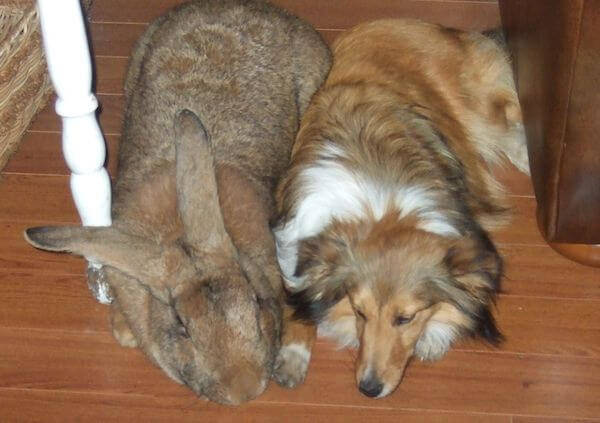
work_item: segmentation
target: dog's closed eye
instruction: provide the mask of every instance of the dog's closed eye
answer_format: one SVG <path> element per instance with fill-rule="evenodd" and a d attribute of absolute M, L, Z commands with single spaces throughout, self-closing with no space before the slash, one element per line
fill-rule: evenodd
<path fill-rule="evenodd" d="M 400 326 L 406 324 L 410 322 L 414 319 L 414 315 L 408 316 L 407 316 L 400 315 L 395 317 L 393 322 L 393 326 Z"/>
<path fill-rule="evenodd" d="M 367 319 L 365 315 L 361 310 L 355 309 L 355 312 L 358 317 L 365 321 L 367 321 Z"/>

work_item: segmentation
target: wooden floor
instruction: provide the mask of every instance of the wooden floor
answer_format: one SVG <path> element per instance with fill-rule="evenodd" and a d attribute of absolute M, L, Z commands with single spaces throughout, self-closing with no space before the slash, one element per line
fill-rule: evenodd
<path fill-rule="evenodd" d="M 546 246 L 537 231 L 534 216 L 535 204 L 530 181 L 512 169 L 497 172 L 509 187 L 516 212 L 514 224 L 494 236 L 507 261 L 504 291 L 498 302 L 497 317 L 507 339 L 499 350 L 474 342 L 460 344 L 441 362 L 430 364 L 413 361 L 399 390 L 385 399 L 373 400 L 360 395 L 354 384 L 352 351 L 338 351 L 329 342 L 318 342 L 305 385 L 296 390 L 285 390 L 273 384 L 261 398 L 239 408 L 222 407 L 199 399 L 188 390 L 170 381 L 160 370 L 151 365 L 139 351 L 120 348 L 110 335 L 107 308 L 95 302 L 88 293 L 83 275 L 84 262 L 78 258 L 34 250 L 23 241 L 22 230 L 28 226 L 79 222 L 70 198 L 68 176 L 60 151 L 60 124 L 49 106 L 30 128 L 19 150 L 1 173 L 0 192 L 0 422 L 111 422 L 153 421 L 362 422 L 497 422 L 532 423 L 600 420 L 600 271 L 568 262 Z M 96 89 L 102 105 L 101 122 L 109 147 L 108 165 L 113 176 L 122 112 L 122 80 L 130 48 L 150 20 L 164 11 L 177 0 L 94 0 L 90 26 L 97 69 Z M 392 16 L 413 16 L 464 28 L 482 29 L 500 25 L 496 1 L 422 0 L 278 0 L 280 4 L 312 21 L 330 41 L 346 27 L 364 20 Z"/>

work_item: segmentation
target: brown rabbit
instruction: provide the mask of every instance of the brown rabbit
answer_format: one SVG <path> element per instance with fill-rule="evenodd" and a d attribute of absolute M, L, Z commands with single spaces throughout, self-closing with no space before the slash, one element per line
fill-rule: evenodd
<path fill-rule="evenodd" d="M 330 65 L 329 51 L 319 36 L 309 25 L 262 1 L 224 0 L 203 0 L 181 5 L 154 22 L 142 36 L 133 54 L 125 83 L 126 106 L 119 159 L 119 174 L 114 188 L 113 221 L 112 227 L 48 227 L 27 229 L 26 238 L 33 246 L 52 251 L 67 251 L 87 257 L 103 264 L 103 277 L 107 277 L 115 298 L 111 306 L 113 333 L 122 346 L 138 346 L 173 379 L 188 386 L 195 392 L 220 403 L 237 404 L 262 394 L 270 377 L 279 346 L 283 292 L 269 221 L 274 214 L 273 188 L 287 165 L 296 129 L 310 98 L 325 77 Z"/>

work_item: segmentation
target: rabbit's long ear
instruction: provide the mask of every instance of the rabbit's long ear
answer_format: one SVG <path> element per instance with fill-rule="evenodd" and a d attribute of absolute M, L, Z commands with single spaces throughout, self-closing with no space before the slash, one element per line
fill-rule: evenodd
<path fill-rule="evenodd" d="M 212 148 L 206 131 L 199 118 L 192 112 L 184 109 L 177 117 L 175 123 L 176 149 L 176 181 L 178 206 L 185 230 L 185 241 L 191 249 L 193 254 L 197 257 L 217 252 L 227 257 L 234 257 L 235 249 L 226 231 L 220 207 Z"/>
<path fill-rule="evenodd" d="M 59 252 L 70 252 L 115 268 L 137 280 L 151 289 L 154 296 L 165 302 L 169 301 L 169 289 L 182 280 L 190 277 L 194 271 L 189 259 L 182 249 L 174 246 L 165 248 L 142 239 L 121 232 L 112 227 L 51 226 L 30 228 L 25 231 L 25 239 L 36 248 Z"/>

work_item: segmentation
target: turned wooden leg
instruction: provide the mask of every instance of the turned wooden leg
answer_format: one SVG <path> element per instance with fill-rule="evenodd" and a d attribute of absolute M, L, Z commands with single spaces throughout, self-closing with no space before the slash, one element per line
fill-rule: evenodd
<path fill-rule="evenodd" d="M 57 113 L 62 119 L 62 143 L 65 160 L 72 173 L 70 183 L 73 199 L 84 226 L 111 226 L 111 189 L 109 176 L 104 166 L 106 150 L 104 140 L 96 118 L 97 98 L 91 93 L 92 69 L 89 50 L 80 3 L 76 0 L 38 0 L 38 4 L 45 54 L 51 79 L 58 97 L 55 107 Z M 88 283 L 95 297 L 102 303 L 111 303 L 108 285 L 99 264 L 89 261 Z"/>

